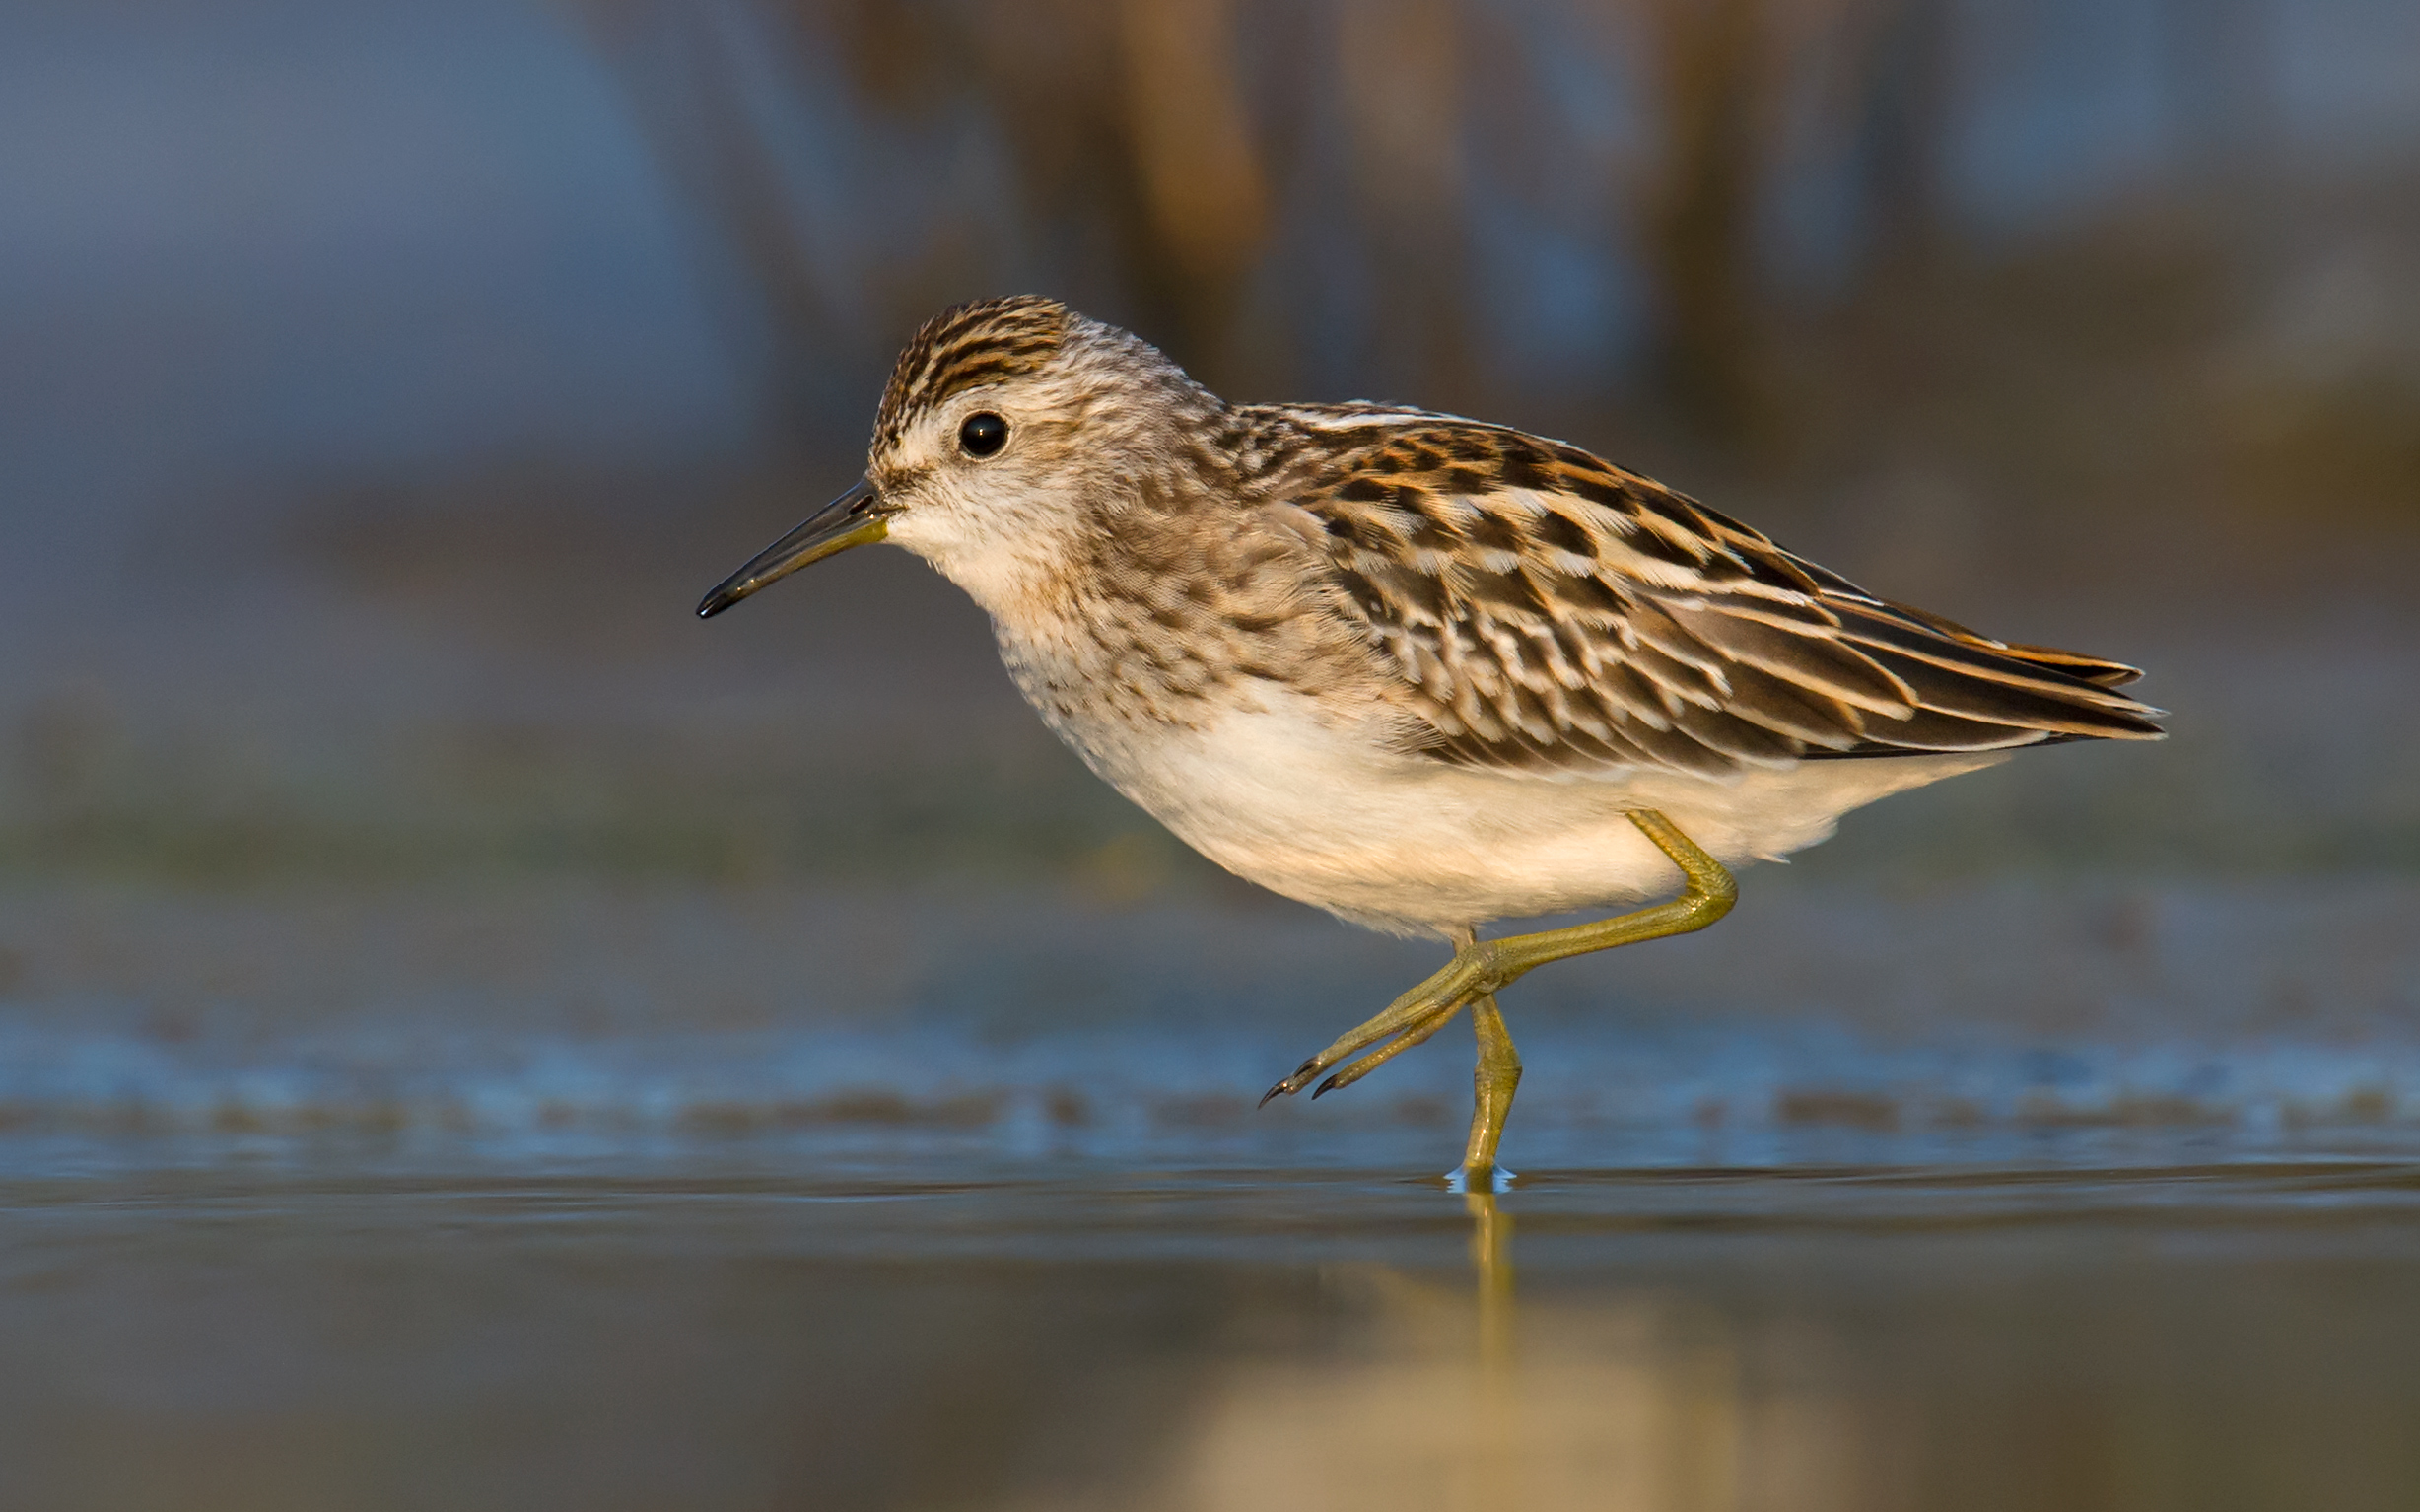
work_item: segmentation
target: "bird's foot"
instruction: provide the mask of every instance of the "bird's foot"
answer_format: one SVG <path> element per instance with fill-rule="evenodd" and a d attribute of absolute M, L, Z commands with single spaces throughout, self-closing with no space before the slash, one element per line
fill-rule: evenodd
<path fill-rule="evenodd" d="M 1448 1194 L 1469 1196 L 1501 1195 L 1514 1191 L 1519 1174 L 1497 1165 L 1475 1167 L 1465 1165 L 1443 1174 L 1441 1179 Z"/>
<path fill-rule="evenodd" d="M 1364 1050 L 1369 1052 L 1326 1077 L 1313 1092 L 1314 1099 L 1357 1081 L 1392 1058 L 1429 1039 L 1466 1006 L 1498 991 L 1526 969 L 1509 967 L 1492 940 L 1463 945 L 1447 965 L 1397 998 L 1386 1010 L 1339 1038 L 1270 1089 L 1260 1101 L 1263 1106 L 1276 1097 L 1294 1094 L 1339 1064 Z"/>

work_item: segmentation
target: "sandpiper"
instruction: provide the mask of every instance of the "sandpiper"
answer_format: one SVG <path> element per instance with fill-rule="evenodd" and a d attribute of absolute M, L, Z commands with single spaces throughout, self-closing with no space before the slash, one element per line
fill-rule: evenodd
<path fill-rule="evenodd" d="M 1480 1045 L 1463 1179 L 1488 1183 L 1521 1066 L 1493 995 L 1546 962 L 1706 927 L 1733 906 L 1733 867 L 1821 842 L 1848 809 L 2051 742 L 2159 737 L 2154 710 L 2114 691 L 2139 673 L 2098 656 L 2002 642 L 1875 595 L 1702 505 L 1572 446 L 1455 416 L 1374 403 L 1231 405 L 1141 339 L 1037 297 L 960 305 L 926 323 L 901 354 L 882 396 L 864 478 L 711 591 L 697 612 L 710 617 L 789 573 L 853 546 L 887 540 L 919 554 L 988 610 L 1006 668 L 1050 727 L 1097 774 L 1215 862 L 1258 884 L 1382 931 L 1442 936 L 1456 948 L 1445 966 L 1311 1058 L 1264 1096 L 1346 1087 L 1471 1008 Z M 1488 922 L 1641 903 L 1678 889 L 1675 900 L 1575 928 L 1480 939 Z"/>

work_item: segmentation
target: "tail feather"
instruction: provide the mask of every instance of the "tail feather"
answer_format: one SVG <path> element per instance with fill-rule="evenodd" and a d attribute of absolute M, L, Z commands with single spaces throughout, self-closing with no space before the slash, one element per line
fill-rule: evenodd
<path fill-rule="evenodd" d="M 2054 669 L 2104 688 L 2112 689 L 2130 685 L 2142 676 L 2141 670 L 2126 664 L 2059 649 L 2009 643 L 1998 648 L 2003 653 L 2027 662 Z"/>

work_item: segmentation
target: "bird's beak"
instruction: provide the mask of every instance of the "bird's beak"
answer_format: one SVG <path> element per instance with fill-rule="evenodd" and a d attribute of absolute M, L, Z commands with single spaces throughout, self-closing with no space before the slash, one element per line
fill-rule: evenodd
<path fill-rule="evenodd" d="M 887 532 L 887 515 L 871 483 L 863 479 L 763 551 L 706 595 L 696 610 L 700 618 L 710 618 L 790 573 L 850 548 L 883 540 Z"/>

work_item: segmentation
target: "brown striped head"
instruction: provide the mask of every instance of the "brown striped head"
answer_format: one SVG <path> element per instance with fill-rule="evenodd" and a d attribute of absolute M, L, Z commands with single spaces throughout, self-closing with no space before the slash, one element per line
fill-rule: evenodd
<path fill-rule="evenodd" d="M 1225 407 L 1146 342 L 1041 297 L 1023 296 L 957 306 L 925 323 L 898 358 L 877 415 L 866 475 L 891 541 L 915 551 L 986 602 L 1010 579 L 1028 584 L 1069 559 L 1153 476 L 1182 465 L 1199 452 L 1198 437 Z"/>
<path fill-rule="evenodd" d="M 961 515 L 967 472 L 983 464 L 997 476 L 1012 439 L 1020 455 L 1034 450 L 1027 422 L 1052 406 L 1028 396 L 1012 401 L 1002 390 L 1043 375 L 1064 358 L 1078 319 L 1058 303 L 1032 296 L 953 306 L 919 329 L 896 362 L 879 407 L 865 474 L 838 497 L 741 567 L 703 599 L 698 613 L 710 618 L 793 572 L 853 547 L 888 540 L 932 557 L 952 538 L 969 534 Z"/>
<path fill-rule="evenodd" d="M 1206 464 L 1201 437 L 1213 430 L 1226 408 L 1146 342 L 1039 297 L 1024 296 L 956 306 L 920 328 L 896 364 L 879 408 L 864 478 L 710 593 L 699 611 L 710 616 L 800 567 L 854 546 L 886 540 L 917 552 L 996 612 L 1017 597 L 1045 591 L 1141 491 L 1162 488 L 1179 472 Z"/>

